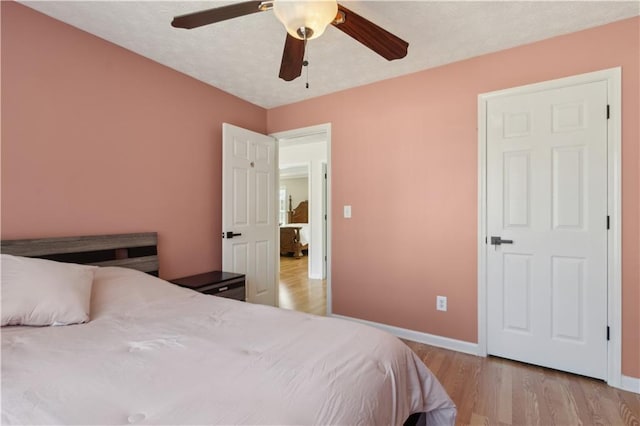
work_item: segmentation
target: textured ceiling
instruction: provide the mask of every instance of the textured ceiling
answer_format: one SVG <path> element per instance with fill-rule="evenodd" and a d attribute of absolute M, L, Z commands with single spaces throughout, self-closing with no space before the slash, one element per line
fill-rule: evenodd
<path fill-rule="evenodd" d="M 309 42 L 307 50 L 310 64 L 308 70 L 309 89 L 305 89 L 305 75 L 289 83 L 277 78 L 286 32 L 271 11 L 247 16 L 191 30 L 172 28 L 170 22 L 174 16 L 233 3 L 226 1 L 20 1 L 27 6 L 114 43 L 262 107 L 271 108 L 480 55 L 604 24 L 640 14 L 640 2 L 636 1 L 409 1 L 339 1 L 352 10 L 409 42 L 409 54 L 403 59 L 389 62 L 334 28 L 328 28 L 323 36 Z"/>

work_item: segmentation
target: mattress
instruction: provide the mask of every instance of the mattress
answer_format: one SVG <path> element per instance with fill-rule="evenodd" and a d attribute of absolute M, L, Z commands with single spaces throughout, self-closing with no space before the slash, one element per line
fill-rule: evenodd
<path fill-rule="evenodd" d="M 91 298 L 91 320 L 85 324 L 54 327 L 2 327 L 2 424 L 247 424 L 400 425 L 413 412 L 426 412 L 427 424 L 454 424 L 456 408 L 438 381 L 415 354 L 396 338 L 382 331 L 349 321 L 312 315 L 201 294 L 133 270 L 110 267 L 96 271 Z"/>

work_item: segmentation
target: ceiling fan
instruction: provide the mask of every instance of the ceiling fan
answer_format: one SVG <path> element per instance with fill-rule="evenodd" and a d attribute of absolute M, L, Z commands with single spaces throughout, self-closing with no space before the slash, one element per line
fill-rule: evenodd
<path fill-rule="evenodd" d="M 307 41 L 319 37 L 324 31 L 327 25 L 331 24 L 389 61 L 405 57 L 407 53 L 408 43 L 396 36 L 339 4 L 334 0 L 273 0 L 269 1 L 247 1 L 179 16 L 175 17 L 171 23 L 172 27 L 190 29 L 247 15 L 273 9 L 276 16 L 283 24 L 287 31 L 279 77 L 287 81 L 292 81 L 301 75 Z"/>

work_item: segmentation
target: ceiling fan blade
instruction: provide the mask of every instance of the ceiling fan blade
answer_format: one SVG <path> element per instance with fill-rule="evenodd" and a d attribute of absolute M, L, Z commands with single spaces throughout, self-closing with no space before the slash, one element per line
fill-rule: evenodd
<path fill-rule="evenodd" d="M 279 77 L 286 81 L 292 81 L 301 75 L 305 50 L 305 41 L 293 37 L 287 33 L 282 59 Z"/>
<path fill-rule="evenodd" d="M 400 59 L 406 56 L 409 43 L 405 41 L 339 4 L 338 7 L 338 18 L 332 24 L 337 28 L 388 60 Z"/>
<path fill-rule="evenodd" d="M 263 11 L 269 9 L 260 7 L 263 1 L 249 1 L 238 3 L 216 8 L 201 11 L 175 17 L 171 24 L 173 27 L 190 29 L 218 22 L 230 19 Z"/>

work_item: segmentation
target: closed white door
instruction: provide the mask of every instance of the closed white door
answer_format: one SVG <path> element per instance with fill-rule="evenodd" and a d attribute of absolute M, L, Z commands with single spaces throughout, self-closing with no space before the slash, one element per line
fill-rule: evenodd
<path fill-rule="evenodd" d="M 603 81 L 526 94 L 492 98 L 487 103 L 487 207 L 488 253 L 487 259 L 488 295 L 488 353 L 503 357 L 605 380 L 607 368 L 607 84 Z M 498 237 L 501 241 L 491 244 L 491 237 Z"/>
<path fill-rule="evenodd" d="M 275 139 L 264 135 L 224 123 L 223 128 L 223 190 L 222 237 L 223 271 L 242 273 L 246 275 L 247 302 L 277 306 L 277 241 L 277 207 L 276 203 L 277 175 L 277 155 Z"/>

